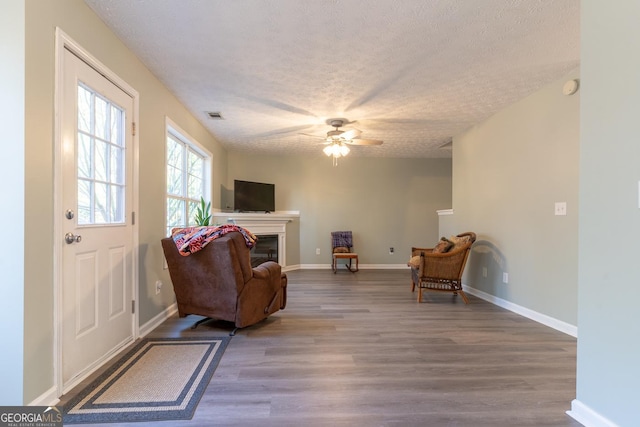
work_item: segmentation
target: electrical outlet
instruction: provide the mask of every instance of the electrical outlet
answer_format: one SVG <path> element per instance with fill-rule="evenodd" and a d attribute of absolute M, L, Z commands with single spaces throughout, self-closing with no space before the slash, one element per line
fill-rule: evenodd
<path fill-rule="evenodd" d="M 316 248 L 316 255 L 320 255 L 320 248 Z"/>
<path fill-rule="evenodd" d="M 392 247 L 389 248 L 389 252 L 390 256 L 392 254 L 394 254 L 394 248 Z"/>
<path fill-rule="evenodd" d="M 157 280 L 155 284 L 156 286 L 156 295 L 159 294 L 163 285 L 162 281 L 158 280 Z"/>
<path fill-rule="evenodd" d="M 486 278 L 488 276 L 488 272 L 487 267 L 483 267 L 482 270 L 482 277 Z"/>
<path fill-rule="evenodd" d="M 555 204 L 555 208 L 554 212 L 556 216 L 566 216 L 567 214 L 567 203 L 565 202 L 556 202 Z"/>
<path fill-rule="evenodd" d="M 509 279 L 508 274 L 507 272 L 503 272 L 503 283 L 507 284 Z"/>

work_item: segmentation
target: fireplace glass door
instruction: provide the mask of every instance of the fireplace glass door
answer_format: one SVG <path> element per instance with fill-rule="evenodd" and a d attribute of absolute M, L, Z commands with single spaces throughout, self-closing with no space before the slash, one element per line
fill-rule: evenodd
<path fill-rule="evenodd" d="M 278 262 L 278 234 L 272 235 L 261 235 L 257 236 L 257 242 L 250 252 L 251 262 L 252 267 L 255 267 L 265 262 L 270 261 Z"/>

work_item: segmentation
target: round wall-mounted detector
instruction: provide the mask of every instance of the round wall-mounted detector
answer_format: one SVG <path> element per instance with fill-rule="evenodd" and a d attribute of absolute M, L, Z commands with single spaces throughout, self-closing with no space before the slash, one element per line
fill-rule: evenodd
<path fill-rule="evenodd" d="M 578 79 L 574 79 L 566 82 L 563 87 L 562 91 L 564 95 L 572 95 L 578 90 L 579 84 L 579 83 Z"/>

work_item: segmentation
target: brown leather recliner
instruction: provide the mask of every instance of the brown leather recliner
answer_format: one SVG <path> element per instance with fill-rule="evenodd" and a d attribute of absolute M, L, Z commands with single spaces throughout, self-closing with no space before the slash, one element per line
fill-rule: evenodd
<path fill-rule="evenodd" d="M 180 254 L 172 238 L 162 238 L 162 245 L 176 296 L 179 316 L 184 317 L 190 314 L 200 315 L 209 318 L 233 322 L 238 329 L 257 323 L 286 306 L 286 295 L 287 277 L 281 270 L 281 266 L 273 261 L 266 262 L 254 268 L 251 267 L 249 251 L 242 234 L 238 232 L 230 232 L 210 242 L 201 250 L 184 257 Z"/>

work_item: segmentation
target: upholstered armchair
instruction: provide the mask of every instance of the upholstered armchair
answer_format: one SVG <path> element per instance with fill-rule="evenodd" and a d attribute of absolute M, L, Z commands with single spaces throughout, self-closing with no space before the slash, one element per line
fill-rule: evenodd
<path fill-rule="evenodd" d="M 287 277 L 281 270 L 281 266 L 273 261 L 266 262 L 254 268 L 251 267 L 249 249 L 242 234 L 238 232 L 230 232 L 210 242 L 202 249 L 186 256 L 181 255 L 172 238 L 162 239 L 162 245 L 176 297 L 180 318 L 192 314 L 233 322 L 237 328 L 243 328 L 259 322 L 286 306 L 286 297 Z"/>
<path fill-rule="evenodd" d="M 422 302 L 423 290 L 451 292 L 455 295 L 460 294 L 464 302 L 468 305 L 468 299 L 462 288 L 462 276 L 472 245 L 476 239 L 476 234 L 472 232 L 465 232 L 449 238 L 442 238 L 437 245 L 431 248 L 412 248 L 412 257 L 408 264 L 411 268 L 412 278 L 412 292 L 418 287 L 418 302 Z"/>

